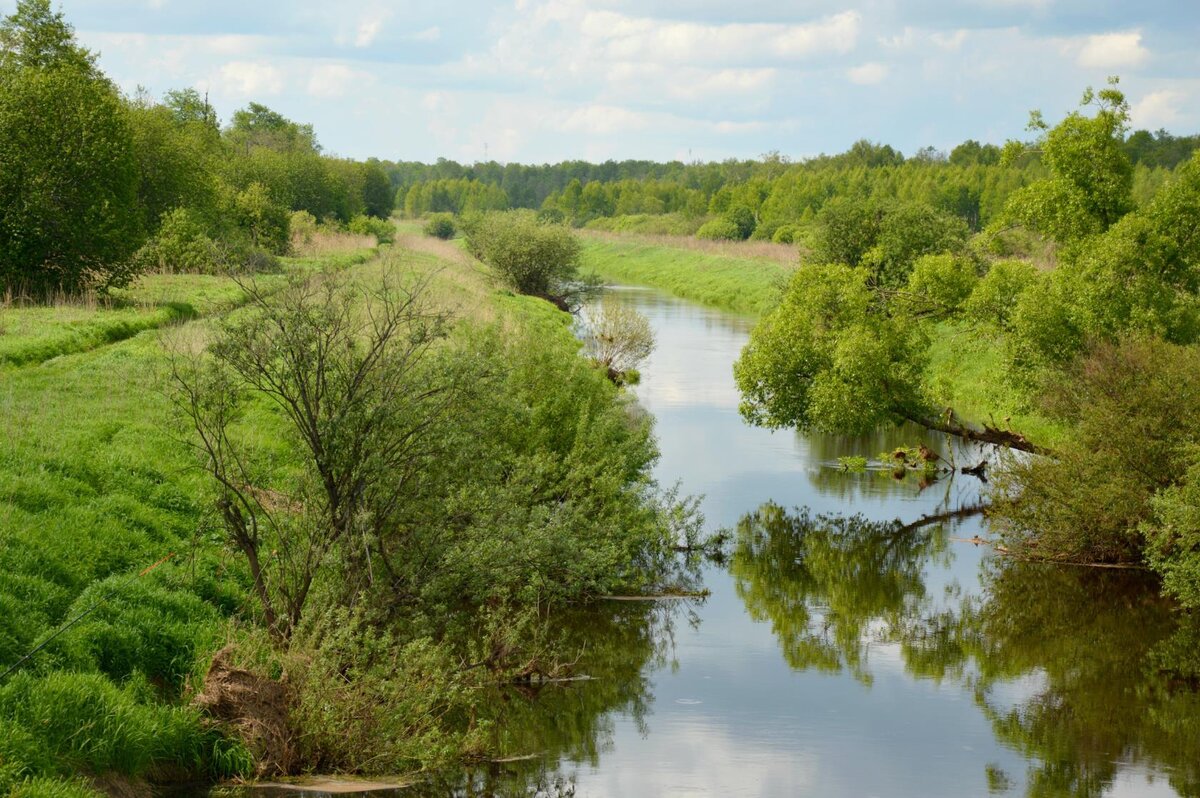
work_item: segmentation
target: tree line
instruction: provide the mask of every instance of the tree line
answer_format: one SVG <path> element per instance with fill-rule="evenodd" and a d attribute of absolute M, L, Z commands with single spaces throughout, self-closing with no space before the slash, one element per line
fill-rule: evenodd
<path fill-rule="evenodd" d="M 171 91 L 158 100 L 142 92 L 126 97 L 98 67 L 96 54 L 80 46 L 62 13 L 53 11 L 48 0 L 22 0 L 0 26 L 0 291 L 32 294 L 118 286 L 168 259 L 197 270 L 253 261 L 257 255 L 286 254 L 289 243 L 290 213 L 302 211 L 321 221 L 343 226 L 360 217 L 389 217 L 395 195 L 387 172 L 379 161 L 357 162 L 324 154 L 311 126 L 299 124 L 260 104 L 252 103 L 222 126 L 206 98 L 193 88 Z"/>
<path fill-rule="evenodd" d="M 944 153 L 928 146 L 907 157 L 889 145 L 862 140 L 840 155 L 823 155 L 796 163 L 774 152 L 756 160 L 730 160 L 712 163 L 656 162 L 633 160 L 595 164 L 579 161 L 537 166 L 491 162 L 466 165 L 440 158 L 435 164 L 384 163 L 398 194 L 396 204 L 412 217 L 437 212 L 459 213 L 510 208 L 553 210 L 576 225 L 604 226 L 604 220 L 624 217 L 677 215 L 693 221 L 677 229 L 694 234 L 706 219 L 747 211 L 755 223 L 732 230 L 726 225 L 710 228 L 710 236 L 791 240 L 791 227 L 810 222 L 830 198 L 847 196 L 921 202 L 957 215 L 976 231 L 1000 216 L 1010 194 L 1047 173 L 1046 165 L 1035 151 L 1016 161 L 1003 162 L 1000 146 L 969 140 Z M 1134 166 L 1133 197 L 1145 202 L 1166 179 L 1168 174 L 1200 147 L 1200 135 L 1184 136 L 1141 130 L 1126 136 L 1120 148 Z"/>

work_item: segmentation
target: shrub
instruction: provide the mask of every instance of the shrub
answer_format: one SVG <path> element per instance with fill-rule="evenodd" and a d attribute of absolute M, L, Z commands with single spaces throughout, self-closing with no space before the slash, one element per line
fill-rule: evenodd
<path fill-rule="evenodd" d="M 741 232 L 736 223 L 725 217 L 718 217 L 703 224 L 696 232 L 696 238 L 710 240 L 741 240 Z"/>
<path fill-rule="evenodd" d="M 255 182 L 235 196 L 233 202 L 233 213 L 237 226 L 248 239 L 253 247 L 278 255 L 286 254 L 290 242 L 289 227 L 290 217 L 286 207 L 274 201 L 263 184 Z"/>
<path fill-rule="evenodd" d="M 654 334 L 649 322 L 644 316 L 629 306 L 610 300 L 606 300 L 597 307 L 591 309 L 583 326 L 582 337 L 585 351 L 590 358 L 604 369 L 610 378 L 617 382 L 625 382 L 625 377 L 650 355 L 654 346 Z"/>
<path fill-rule="evenodd" d="M 1172 545 L 1192 494 L 1190 489 L 1168 490 L 1184 481 L 1200 438 L 1200 418 L 1193 410 L 1200 402 L 1200 348 L 1175 345 L 1156 340 L 1129 339 L 1118 344 L 1099 344 L 1070 370 L 1043 389 L 1045 412 L 1073 426 L 1072 438 L 1052 457 L 1016 459 L 996 480 L 997 501 L 992 513 L 1006 540 L 1026 552 L 1053 559 L 1116 562 L 1139 561 L 1142 557 L 1144 528 L 1161 530 L 1154 549 L 1160 571 L 1172 572 L 1175 555 L 1190 556 L 1186 545 L 1177 550 Z M 1160 514 L 1154 527 L 1145 527 L 1154 508 Z"/>
<path fill-rule="evenodd" d="M 301 210 L 292 213 L 289 226 L 292 245 L 293 249 L 310 244 L 317 232 L 318 225 L 315 217 L 309 211 Z"/>
<path fill-rule="evenodd" d="M 1160 492 L 1150 499 L 1152 516 L 1140 527 L 1147 540 L 1147 562 L 1162 576 L 1164 589 L 1179 599 L 1183 605 L 1193 608 L 1200 607 L 1200 459 L 1193 454 L 1193 461 L 1180 484 Z"/>
<path fill-rule="evenodd" d="M 515 290 L 523 294 L 550 299 L 565 309 L 575 309 L 596 289 L 595 280 L 579 274 L 581 246 L 577 236 L 564 225 L 542 223 L 530 212 L 510 211 L 489 213 L 465 226 L 468 238 L 468 248 L 475 256 L 491 267 Z"/>
<path fill-rule="evenodd" d="M 453 238 L 457 231 L 453 216 L 449 214 L 434 214 L 429 218 L 424 227 L 424 231 L 425 235 L 445 240 Z"/>
<path fill-rule="evenodd" d="M 349 232 L 361 235 L 373 235 L 380 244 L 389 244 L 394 241 L 395 233 L 395 227 L 390 220 L 376 218 L 364 215 L 360 215 L 353 218 L 348 225 Z"/>
<path fill-rule="evenodd" d="M 224 264 L 216 244 L 208 235 L 204 226 L 193 212 L 184 208 L 176 208 L 164 214 L 158 231 L 135 256 L 141 268 L 148 271 L 216 274 L 223 270 Z"/>
<path fill-rule="evenodd" d="M 917 260 L 909 277 L 908 292 L 913 300 L 939 315 L 954 313 L 966 302 L 979 278 L 974 264 L 970 259 L 951 255 L 926 255 Z"/>
<path fill-rule="evenodd" d="M 742 240 L 748 239 L 754 232 L 757 225 L 757 220 L 753 210 L 743 204 L 730 208 L 723 216 L 737 228 L 737 239 Z"/>

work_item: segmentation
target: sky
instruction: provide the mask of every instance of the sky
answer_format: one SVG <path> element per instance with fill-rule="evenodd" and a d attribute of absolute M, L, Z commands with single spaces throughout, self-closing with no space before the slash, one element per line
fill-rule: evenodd
<path fill-rule="evenodd" d="M 862 138 L 893 145 L 909 155 L 925 145 L 947 150 L 967 138 L 998 143 L 1023 135 L 1030 109 L 1042 109 L 1051 122 L 1076 107 L 1083 89 L 1117 74 L 1130 101 L 1134 127 L 1194 134 L 1200 126 L 1200 0 L 517 0 L 491 3 L 474 0 L 63 0 L 59 4 L 83 44 L 99 53 L 101 67 L 127 92 L 143 86 L 154 96 L 189 85 L 206 92 L 223 120 L 251 101 L 261 102 L 298 121 L 312 123 L 326 152 L 357 158 L 545 163 L 569 159 L 715 160 L 758 157 L 774 150 L 793 159 L 843 151 Z M 0 13 L 11 13 L 16 0 L 0 0 Z"/>

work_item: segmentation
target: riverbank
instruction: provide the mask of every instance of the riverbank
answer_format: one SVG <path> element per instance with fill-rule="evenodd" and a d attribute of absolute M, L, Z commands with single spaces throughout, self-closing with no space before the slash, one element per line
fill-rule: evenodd
<path fill-rule="evenodd" d="M 666 237 L 623 236 L 616 234 L 585 233 L 582 266 L 613 282 L 658 288 L 675 296 L 756 319 L 774 307 L 784 286 L 799 264 L 798 250 L 793 247 L 759 242 L 728 242 L 712 243 Z M 960 417 L 970 422 L 1020 430 L 1030 438 L 1051 447 L 1063 436 L 1062 428 L 1031 410 L 1029 397 L 1001 377 L 1004 369 L 1003 341 L 985 337 L 961 324 L 943 323 L 932 327 L 933 344 L 925 380 L 937 404 L 954 408 Z M 789 262 L 783 252 L 792 253 Z M 774 248 L 764 253 L 763 246 Z"/>
<path fill-rule="evenodd" d="M 258 278 L 268 295 L 291 278 L 330 269 L 355 290 L 375 291 L 386 273 L 423 282 L 425 300 L 454 314 L 441 368 L 477 368 L 489 389 L 465 405 L 449 445 L 470 462 L 446 461 L 462 481 L 441 504 L 411 506 L 430 517 L 421 534 L 452 549 L 425 548 L 416 561 L 441 558 L 443 570 L 422 576 L 424 594 L 397 628 L 345 637 L 362 622 L 348 617 L 335 644 L 309 629 L 305 642 L 282 654 L 267 644 L 246 563 L 225 541 L 209 487 L 168 391 L 170 351 L 205 345 L 226 321 L 247 313 L 242 289 L 229 278 L 148 274 L 117 301 L 4 308 L 0 367 L 0 672 L 12 669 L 0 682 L 0 796 L 86 796 L 121 785 L 219 779 L 265 773 L 262 740 L 243 734 L 255 718 L 229 714 L 209 677 L 215 652 L 225 649 L 226 675 L 247 673 L 267 687 L 286 671 L 293 754 L 288 773 L 319 769 L 393 775 L 422 770 L 502 748 L 490 730 L 502 727 L 506 709 L 488 693 L 509 668 L 531 667 L 550 677 L 587 645 L 585 637 L 564 641 L 539 628 L 537 613 L 504 610 L 629 589 L 653 563 L 661 521 L 646 471 L 654 455 L 647 424 L 630 416 L 614 385 L 579 357 L 570 317 L 544 301 L 505 292 L 456 246 L 402 236 L 394 248 L 285 262 L 284 273 Z M 281 457 L 282 416 L 266 402 L 252 401 L 245 408 L 246 422 Z M 270 479 L 282 479 L 295 465 L 286 458 L 271 466 Z M 493 602 L 461 618 L 450 597 L 461 603 Z M 461 668 L 483 649 L 487 668 Z M 351 669 L 359 675 L 352 685 L 341 681 Z M 441 642 L 470 629 L 454 646 Z M 204 712 L 193 699 L 207 693 Z"/>

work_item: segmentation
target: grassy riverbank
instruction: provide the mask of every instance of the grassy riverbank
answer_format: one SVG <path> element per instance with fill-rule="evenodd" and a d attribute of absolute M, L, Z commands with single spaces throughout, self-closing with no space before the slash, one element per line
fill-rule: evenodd
<path fill-rule="evenodd" d="M 366 657 L 382 637 L 370 637 L 356 655 L 335 647 L 282 655 L 265 653 L 250 580 L 243 559 L 228 548 L 211 506 L 211 493 L 167 392 L 168 348 L 209 340 L 216 322 L 245 302 L 235 281 L 217 277 L 148 275 L 114 301 L 4 308 L 0 350 L 0 672 L 15 669 L 0 681 L 0 796 L 82 796 L 121 784 L 212 779 L 253 773 L 261 755 L 192 704 L 216 651 L 235 641 L 243 667 L 258 657 L 265 677 L 290 667 L 296 717 L 307 721 L 295 744 L 309 759 L 292 766 L 391 772 L 429 767 L 492 746 L 480 735 L 503 720 L 500 707 L 475 707 L 489 670 L 457 671 L 459 656 L 429 637 L 434 626 L 460 627 L 453 610 L 437 593 L 405 625 L 383 663 L 354 660 L 366 687 L 358 692 L 332 677 L 342 656 Z M 456 246 L 405 235 L 381 256 L 358 252 L 285 262 L 285 273 L 259 279 L 269 289 L 292 274 L 332 268 L 367 286 L 386 268 L 428 279 L 428 299 L 455 312 L 456 330 L 449 345 L 478 358 L 497 346 L 527 353 L 506 371 L 483 370 L 507 394 L 486 400 L 496 424 L 487 457 L 512 448 L 511 461 L 476 459 L 480 474 L 505 481 L 470 483 L 454 500 L 465 514 L 477 501 L 505 525 L 504 540 L 465 539 L 448 555 L 468 579 L 482 557 L 502 574 L 571 561 L 575 591 L 616 589 L 641 557 L 635 538 L 601 540 L 566 555 L 568 537 L 556 523 L 576 525 L 565 511 L 571 504 L 621 533 L 653 517 L 642 502 L 641 472 L 654 454 L 619 405 L 615 387 L 577 356 L 570 318 L 542 300 L 512 295 Z M 247 407 L 249 423 L 275 448 L 279 416 L 260 402 Z M 536 472 L 562 510 L 558 523 L 539 508 L 542 487 L 504 476 Z M 507 602 L 560 589 L 512 584 Z M 607 492 L 611 504 L 587 508 L 582 499 Z M 642 453 L 623 463 L 627 444 Z M 492 585 L 463 585 L 486 596 Z M 522 626 L 504 634 L 534 634 Z"/>
<path fill-rule="evenodd" d="M 647 285 L 662 289 L 682 298 L 747 315 L 760 315 L 774 304 L 781 288 L 794 268 L 795 254 L 785 246 L 756 242 L 734 243 L 665 238 L 655 240 L 637 237 L 628 239 L 613 235 L 591 234 L 584 238 L 582 265 L 583 271 L 594 271 L 609 281 Z"/>

